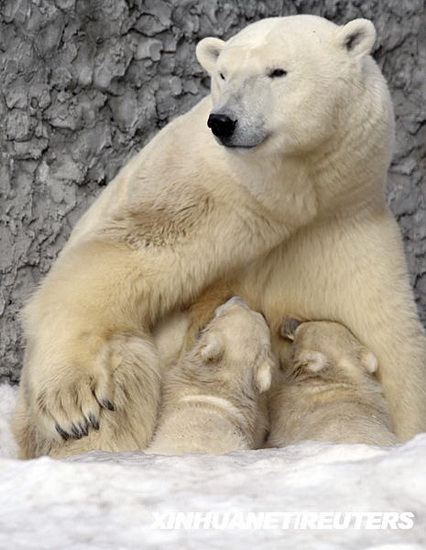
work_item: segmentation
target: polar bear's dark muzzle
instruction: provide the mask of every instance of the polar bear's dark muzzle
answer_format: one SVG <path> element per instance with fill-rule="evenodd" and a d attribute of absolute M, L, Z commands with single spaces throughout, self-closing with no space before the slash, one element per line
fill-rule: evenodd
<path fill-rule="evenodd" d="M 222 114 L 218 114 L 212 113 L 209 117 L 207 124 L 209 128 L 211 128 L 213 134 L 221 140 L 225 140 L 231 137 L 234 132 L 235 128 L 237 124 L 237 120 L 231 119 L 228 115 Z"/>

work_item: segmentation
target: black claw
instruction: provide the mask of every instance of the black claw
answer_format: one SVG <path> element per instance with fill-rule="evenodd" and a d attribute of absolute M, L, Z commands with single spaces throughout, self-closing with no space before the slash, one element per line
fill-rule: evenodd
<path fill-rule="evenodd" d="M 62 429 L 57 423 L 55 426 L 55 428 L 56 430 L 62 438 L 66 441 L 70 438 L 69 434 Z"/>
<path fill-rule="evenodd" d="M 83 437 L 83 433 L 80 431 L 79 427 L 74 424 L 73 423 L 71 430 L 73 435 L 76 439 L 80 439 Z"/>
<path fill-rule="evenodd" d="M 87 436 L 88 434 L 88 428 L 87 423 L 79 422 L 78 427 L 79 425 L 80 432 L 84 435 L 82 436 Z"/>
<path fill-rule="evenodd" d="M 102 406 L 106 408 L 111 411 L 115 411 L 116 410 L 115 407 L 111 401 L 107 400 L 103 400 L 102 402 Z"/>
<path fill-rule="evenodd" d="M 99 423 L 96 417 L 93 413 L 91 413 L 88 415 L 88 419 L 90 423 L 95 430 L 99 430 Z"/>

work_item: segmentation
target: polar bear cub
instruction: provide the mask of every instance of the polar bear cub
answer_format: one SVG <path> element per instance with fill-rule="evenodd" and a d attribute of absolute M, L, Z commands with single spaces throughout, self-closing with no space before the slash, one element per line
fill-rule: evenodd
<path fill-rule="evenodd" d="M 378 366 L 376 357 L 355 338 L 349 330 L 339 323 L 331 322 L 310 322 L 300 323 L 293 319 L 287 319 L 282 326 L 282 336 L 291 340 L 282 383 L 273 393 L 270 401 L 271 429 L 267 447 L 279 447 L 304 440 L 324 440 L 342 443 L 359 443 L 385 445 L 396 444 L 398 440 L 392 431 L 391 417 L 384 399 L 381 386 L 373 376 Z"/>
<path fill-rule="evenodd" d="M 152 443 L 146 452 L 151 454 L 224 453 L 237 450 L 258 448 L 264 443 L 267 426 L 267 409 L 263 394 L 270 388 L 275 362 L 272 357 L 269 329 L 262 315 L 253 311 L 238 297 L 233 297 L 217 309 L 214 318 L 202 332 L 193 349 L 164 375 L 162 391 L 162 405 L 157 429 Z"/>

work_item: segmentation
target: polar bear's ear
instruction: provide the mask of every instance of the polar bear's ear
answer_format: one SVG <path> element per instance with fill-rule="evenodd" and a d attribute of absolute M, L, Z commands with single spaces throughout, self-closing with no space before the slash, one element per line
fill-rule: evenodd
<path fill-rule="evenodd" d="M 196 56 L 201 66 L 211 75 L 214 69 L 217 59 L 225 44 L 225 41 L 217 38 L 211 37 L 207 37 L 199 42 L 196 48 Z"/>
<path fill-rule="evenodd" d="M 352 57 L 362 57 L 371 53 L 373 47 L 376 39 L 376 33 L 375 28 L 372 22 L 366 19 L 355 19 L 342 27 L 338 32 L 338 39 L 339 45 L 347 51 Z"/>
<path fill-rule="evenodd" d="M 218 361 L 223 355 L 224 351 L 224 344 L 221 338 L 216 334 L 212 332 L 206 334 L 199 348 L 198 352 L 202 360 L 208 362 Z"/>

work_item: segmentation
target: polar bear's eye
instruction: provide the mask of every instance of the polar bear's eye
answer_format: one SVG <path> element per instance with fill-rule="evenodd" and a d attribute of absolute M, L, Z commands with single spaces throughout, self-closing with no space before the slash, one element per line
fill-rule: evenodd
<path fill-rule="evenodd" d="M 287 73 L 288 72 L 283 69 L 274 69 L 267 75 L 271 78 L 278 78 L 286 75 Z"/>
<path fill-rule="evenodd" d="M 221 72 L 220 71 L 219 75 L 222 80 L 225 80 L 225 77 L 223 73 Z"/>

